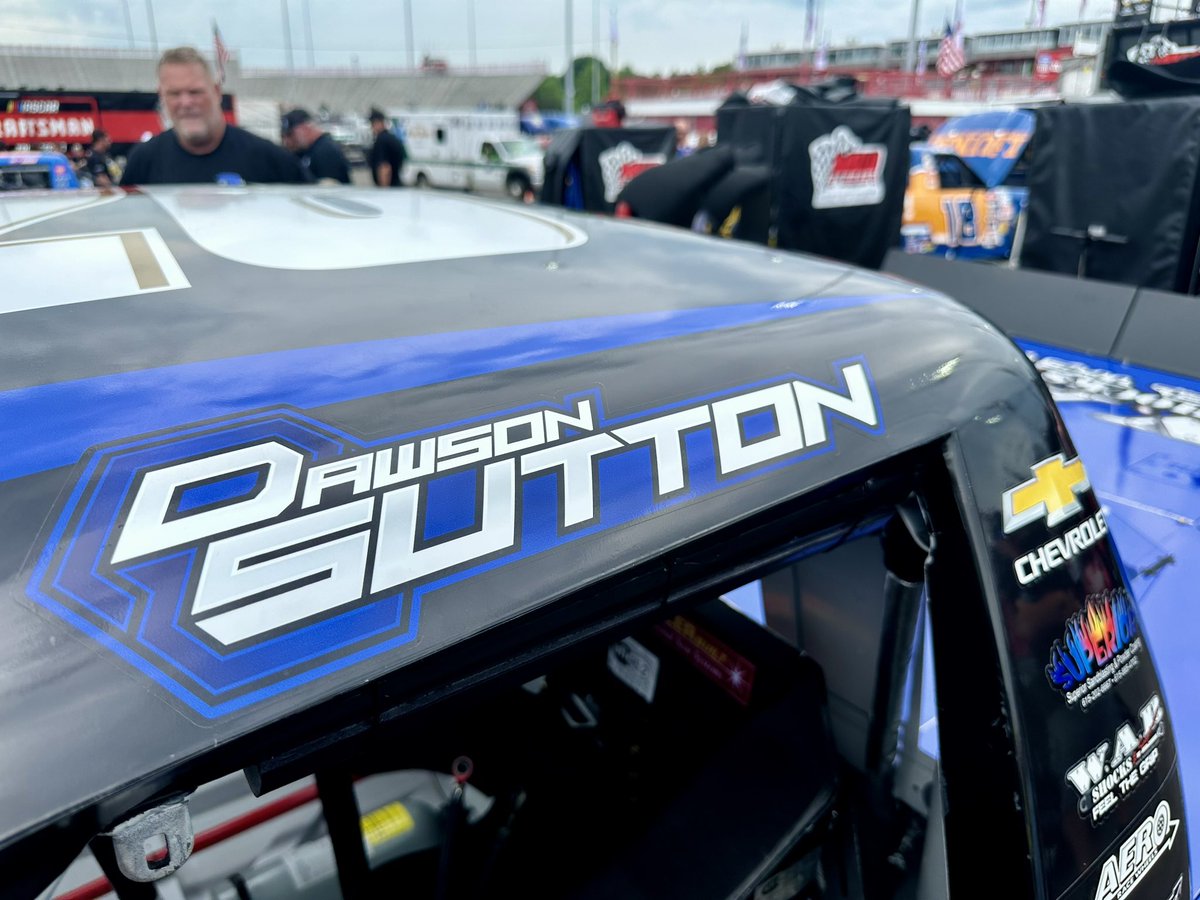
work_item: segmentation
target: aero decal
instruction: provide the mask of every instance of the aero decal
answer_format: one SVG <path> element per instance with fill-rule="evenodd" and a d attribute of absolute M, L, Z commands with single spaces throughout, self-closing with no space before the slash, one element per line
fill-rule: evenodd
<path fill-rule="evenodd" d="M 1068 462 L 1063 454 L 1057 454 L 1032 466 L 1034 477 L 1003 493 L 1004 533 L 1009 534 L 1033 522 L 1045 519 L 1047 527 L 1053 527 L 1083 509 L 1077 497 L 1091 486 L 1078 456 Z"/>
<path fill-rule="evenodd" d="M 1168 800 L 1161 800 L 1152 815 L 1146 818 L 1122 843 L 1118 851 L 1107 858 L 1103 864 L 1094 900 L 1123 900 L 1130 895 L 1160 859 L 1172 849 L 1179 827 L 1179 820 L 1173 817 Z"/>
<path fill-rule="evenodd" d="M 599 392 L 567 397 L 562 404 L 526 406 L 479 420 L 366 443 L 293 410 L 275 409 L 108 445 L 91 451 L 35 566 L 28 592 L 32 598 L 111 648 L 206 717 L 225 714 L 411 642 L 417 633 L 422 597 L 455 582 L 562 545 L 579 536 L 629 523 L 659 509 L 834 449 L 833 418 L 869 435 L 884 433 L 877 395 L 864 360 L 837 363 L 834 387 L 789 376 L 609 421 Z"/>

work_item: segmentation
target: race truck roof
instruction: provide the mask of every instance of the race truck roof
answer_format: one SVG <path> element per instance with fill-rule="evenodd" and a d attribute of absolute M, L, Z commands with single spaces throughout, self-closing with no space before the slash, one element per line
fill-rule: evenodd
<path fill-rule="evenodd" d="M 628 612 L 666 604 L 694 589 L 704 570 L 687 549 L 796 498 L 814 497 L 872 467 L 969 427 L 1002 437 L 1010 459 L 993 472 L 980 464 L 971 481 L 996 502 L 1066 441 L 1031 365 L 994 327 L 943 296 L 844 266 L 649 226 L 423 192 L 203 187 L 4 200 L 0 208 L 0 256 L 8 283 L 0 302 L 0 722 L 0 767 L 17 790 L 0 803 L 0 858 L 11 863 L 24 848 L 52 846 L 43 829 L 54 822 L 82 839 L 164 790 L 252 764 L 304 741 L 330 741 L 474 683 Z"/>

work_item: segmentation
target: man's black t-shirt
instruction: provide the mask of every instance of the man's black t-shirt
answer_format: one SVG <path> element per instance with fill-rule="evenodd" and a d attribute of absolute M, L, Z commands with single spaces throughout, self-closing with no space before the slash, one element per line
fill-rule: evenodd
<path fill-rule="evenodd" d="M 181 147 L 172 128 L 133 148 L 121 181 L 123 185 L 231 182 L 236 184 L 236 176 L 246 183 L 304 183 L 308 180 L 299 160 L 285 149 L 235 126 L 227 125 L 221 142 L 211 153 L 201 155 L 190 153 Z"/>
<path fill-rule="evenodd" d="M 84 168 L 90 178 L 97 184 L 100 176 L 107 176 L 114 184 L 120 178 L 120 171 L 107 153 L 92 150 L 86 154 Z"/>
<path fill-rule="evenodd" d="M 341 150 L 333 139 L 328 134 L 322 133 L 307 150 L 299 154 L 299 159 L 313 180 L 329 178 L 348 185 L 351 181 L 349 166 Z"/>
<path fill-rule="evenodd" d="M 390 163 L 392 172 L 389 186 L 396 187 L 401 186 L 401 169 L 406 157 L 405 149 L 399 138 L 388 130 L 383 130 L 378 134 L 371 150 L 369 162 L 373 179 L 378 185 L 378 166 L 382 163 Z"/>

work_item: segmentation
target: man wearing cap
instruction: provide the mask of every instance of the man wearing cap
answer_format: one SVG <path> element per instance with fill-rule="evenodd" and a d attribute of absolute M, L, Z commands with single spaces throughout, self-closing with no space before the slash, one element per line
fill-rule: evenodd
<path fill-rule="evenodd" d="M 135 147 L 130 154 L 121 185 L 184 183 L 305 183 L 307 177 L 298 159 L 283 148 L 224 121 L 221 90 L 207 61 L 192 47 L 178 47 L 163 52 L 158 64 L 158 90 L 161 104 L 172 123 L 172 128 Z"/>
<path fill-rule="evenodd" d="M 369 114 L 370 125 L 376 137 L 369 156 L 369 161 L 375 185 L 386 187 L 402 187 L 401 172 L 406 156 L 404 145 L 397 136 L 388 129 L 386 117 L 379 109 L 372 109 Z"/>
<path fill-rule="evenodd" d="M 346 184 L 351 184 L 349 165 L 341 150 L 330 136 L 316 125 L 307 110 L 296 108 L 282 116 L 281 131 L 284 146 L 296 154 L 312 180 L 320 182 L 334 181 Z"/>
<path fill-rule="evenodd" d="M 121 178 L 121 169 L 109 154 L 113 143 L 107 132 L 100 129 L 93 130 L 91 147 L 84 158 L 84 171 L 97 188 L 111 188 Z"/>

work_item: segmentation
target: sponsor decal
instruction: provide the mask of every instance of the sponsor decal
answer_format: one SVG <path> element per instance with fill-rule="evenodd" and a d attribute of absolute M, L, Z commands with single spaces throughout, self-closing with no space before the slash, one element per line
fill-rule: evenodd
<path fill-rule="evenodd" d="M 292 409 L 269 409 L 108 444 L 90 451 L 38 559 L 27 591 L 33 599 L 111 649 L 205 716 L 220 716 L 405 645 L 416 638 L 422 598 L 440 588 L 684 502 L 835 448 L 834 418 L 868 435 L 885 433 L 876 392 L 865 360 L 840 361 L 832 387 L 789 375 L 609 421 L 598 390 L 497 413 L 486 418 L 366 441 Z"/>
<path fill-rule="evenodd" d="M 1118 804 L 1129 796 L 1156 766 L 1160 752 L 1159 745 L 1166 733 L 1165 712 L 1159 696 L 1155 694 L 1140 708 L 1137 720 L 1123 722 L 1117 729 L 1112 739 L 1101 742 L 1067 771 L 1066 780 L 1078 793 L 1078 812 L 1094 826 L 1102 821 Z"/>
<path fill-rule="evenodd" d="M 1002 129 L 995 130 L 982 129 L 966 131 L 957 131 L 932 135 L 928 142 L 930 147 L 937 150 L 952 153 L 963 158 L 1011 159 L 1016 161 L 1030 140 L 1030 132 L 1017 129 L 1008 130 Z"/>
<path fill-rule="evenodd" d="M 0 114 L 0 137 L 7 141 L 47 140 L 52 141 L 89 141 L 96 126 L 94 118 L 89 116 L 29 116 Z"/>
<path fill-rule="evenodd" d="M 739 654 L 713 635 L 684 617 L 678 616 L 656 626 L 656 632 L 681 653 L 702 673 L 743 706 L 748 705 L 752 694 L 756 668 L 752 662 Z"/>
<path fill-rule="evenodd" d="M 1175 883 L 1167 900 L 1180 900 L 1183 892 L 1183 877 L 1181 874 Z"/>
<path fill-rule="evenodd" d="M 646 154 L 627 141 L 622 141 L 615 146 L 599 153 L 598 158 L 603 183 L 606 203 L 614 203 L 620 193 L 631 180 L 643 172 L 666 162 L 665 154 Z"/>
<path fill-rule="evenodd" d="M 1033 477 L 1014 488 L 1005 491 L 1002 498 L 1004 533 L 1010 534 L 1035 521 L 1044 520 L 1047 527 L 1053 527 L 1082 510 L 1078 496 L 1091 487 L 1079 457 L 1068 461 L 1061 452 L 1032 466 Z"/>
<path fill-rule="evenodd" d="M 880 144 L 865 144 L 848 126 L 839 126 L 831 133 L 815 139 L 809 146 L 810 163 L 813 186 L 812 207 L 819 209 L 865 206 L 879 204 L 885 199 L 886 191 L 883 177 L 887 156 L 887 146 Z"/>
<path fill-rule="evenodd" d="M 1128 428 L 1156 433 L 1183 442 L 1200 444 L 1200 392 L 1177 385 L 1154 382 L 1147 387 L 1139 386 L 1130 375 L 1112 372 L 1089 366 L 1083 363 L 1031 353 L 1030 355 L 1057 403 L 1074 402 L 1091 402 L 1110 405 L 1117 409 L 1117 413 L 1094 413 L 1098 420 Z"/>
<path fill-rule="evenodd" d="M 1014 560 L 1013 567 L 1019 583 L 1023 586 L 1033 584 L 1046 574 L 1061 567 L 1098 542 L 1109 532 L 1103 512 L 1098 510 L 1095 515 L 1067 531 L 1060 537 L 1056 537 L 1032 551 Z"/>
<path fill-rule="evenodd" d="M 54 114 L 59 112 L 60 106 L 59 100 L 55 99 L 23 99 L 16 102 L 16 111 L 25 114 Z M 13 105 L 10 101 L 10 112 Z"/>
<path fill-rule="evenodd" d="M 1133 601 L 1121 587 L 1087 597 L 1082 609 L 1068 619 L 1061 639 L 1055 640 L 1045 672 L 1050 684 L 1063 694 L 1068 704 L 1086 710 L 1092 703 L 1118 683 L 1139 664 L 1139 652 L 1142 646 Z"/>
<path fill-rule="evenodd" d="M 1122 900 L 1130 896 L 1156 863 L 1172 849 L 1179 827 L 1179 819 L 1173 818 L 1169 802 L 1163 799 L 1158 805 L 1153 814 L 1145 819 L 1122 843 L 1117 851 L 1106 859 L 1102 867 L 1094 900 Z"/>

